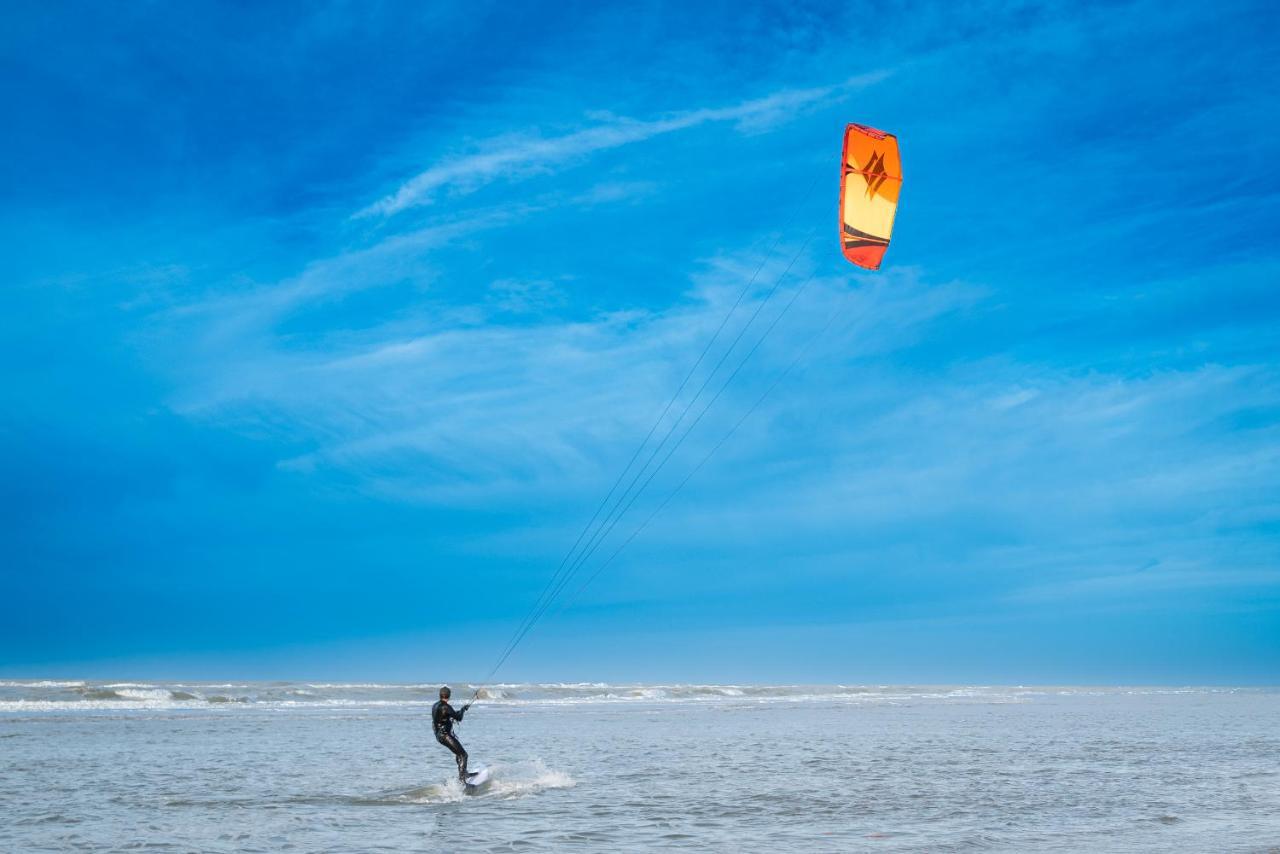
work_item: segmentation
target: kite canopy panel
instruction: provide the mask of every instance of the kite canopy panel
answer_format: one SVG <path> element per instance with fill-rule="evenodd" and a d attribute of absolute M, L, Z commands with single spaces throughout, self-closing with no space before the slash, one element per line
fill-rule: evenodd
<path fill-rule="evenodd" d="M 878 269 L 890 241 L 902 180 L 900 155 L 896 136 L 870 127 L 851 123 L 845 128 L 839 209 L 841 242 L 845 257 L 854 264 L 873 270 Z"/>

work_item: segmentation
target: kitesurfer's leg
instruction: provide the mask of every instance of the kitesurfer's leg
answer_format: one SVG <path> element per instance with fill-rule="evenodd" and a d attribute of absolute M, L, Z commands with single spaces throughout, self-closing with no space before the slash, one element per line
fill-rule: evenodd
<path fill-rule="evenodd" d="M 456 761 L 458 768 L 460 780 L 465 783 L 467 778 L 467 773 L 468 755 L 462 745 L 454 736 L 450 735 L 449 737 L 452 744 L 450 748 L 454 752 Z"/>
<path fill-rule="evenodd" d="M 437 735 L 437 740 L 454 754 L 459 773 L 460 780 L 466 782 L 468 754 L 453 734 Z"/>

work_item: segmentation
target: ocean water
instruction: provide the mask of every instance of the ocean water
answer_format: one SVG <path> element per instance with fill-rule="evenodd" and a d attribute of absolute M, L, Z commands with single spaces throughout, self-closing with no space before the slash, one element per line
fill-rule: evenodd
<path fill-rule="evenodd" d="M 493 768 L 493 782 L 471 795 L 455 782 L 451 756 L 431 737 L 428 712 L 437 686 L 297 683 L 132 683 L 0 681 L 0 851 L 124 850 L 221 852 L 508 851 L 1085 851 L 1280 852 L 1280 691 L 1270 689 L 539 684 L 487 686 L 457 732 L 473 758 Z M 470 686 L 455 685 L 455 700 L 470 695 Z"/>

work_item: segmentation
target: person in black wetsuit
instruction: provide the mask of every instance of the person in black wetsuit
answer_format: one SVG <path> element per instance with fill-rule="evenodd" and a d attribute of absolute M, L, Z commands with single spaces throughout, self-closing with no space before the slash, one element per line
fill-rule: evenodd
<path fill-rule="evenodd" d="M 461 710 L 454 710 L 449 702 L 451 692 L 448 686 L 440 687 L 439 700 L 432 706 L 432 723 L 436 740 L 454 754 L 460 779 L 465 785 L 467 778 L 467 768 L 468 754 L 452 732 L 454 720 L 460 722 L 471 703 L 466 704 Z"/>

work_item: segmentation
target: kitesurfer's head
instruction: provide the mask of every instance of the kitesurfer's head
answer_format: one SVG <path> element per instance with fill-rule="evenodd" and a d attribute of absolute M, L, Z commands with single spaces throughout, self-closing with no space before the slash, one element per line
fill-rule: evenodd
<path fill-rule="evenodd" d="M 439 693 L 440 698 L 445 700 L 449 699 L 451 695 L 451 691 L 448 686 L 444 686 L 440 688 Z"/>

